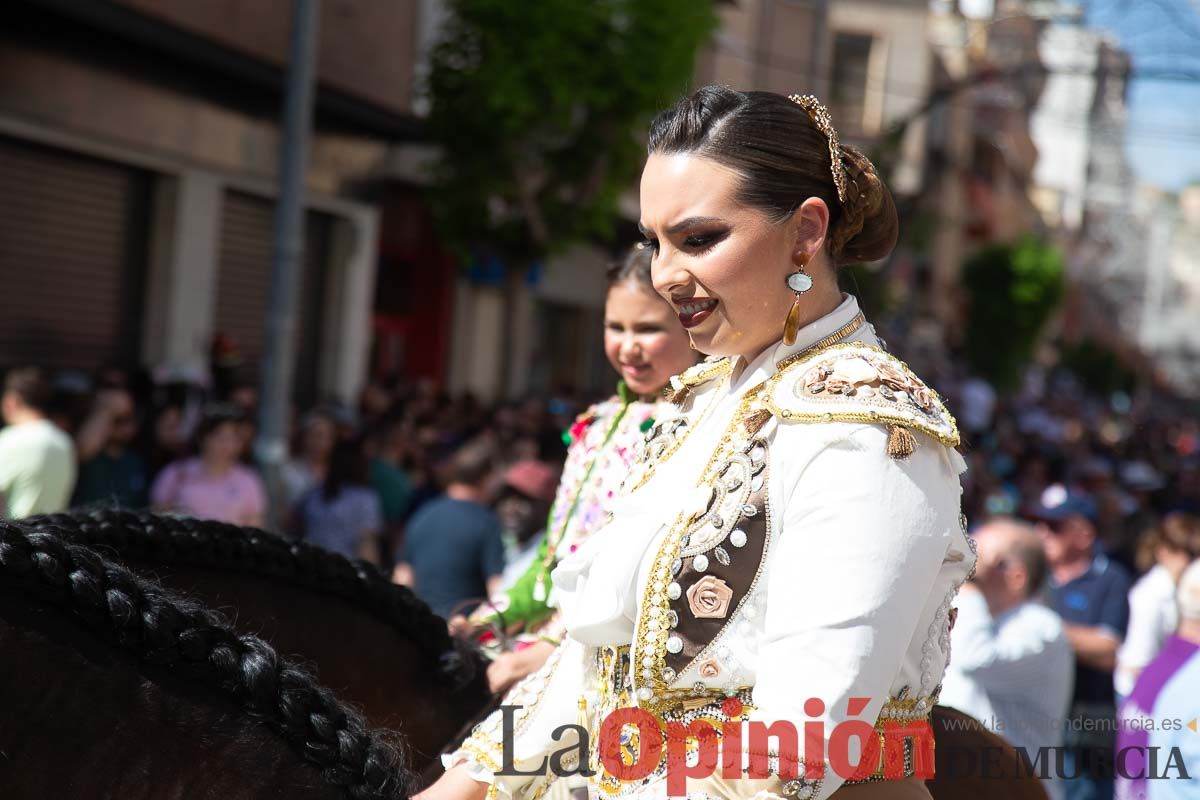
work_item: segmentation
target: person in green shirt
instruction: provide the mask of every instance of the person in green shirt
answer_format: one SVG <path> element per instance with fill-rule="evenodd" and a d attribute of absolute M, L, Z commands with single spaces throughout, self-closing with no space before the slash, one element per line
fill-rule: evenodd
<path fill-rule="evenodd" d="M 76 459 L 70 437 L 56 426 L 47 416 L 51 390 L 41 370 L 33 367 L 11 369 L 5 376 L 3 390 L 0 394 L 0 415 L 5 425 L 0 431 L 0 519 L 18 519 L 38 514 L 59 512 L 67 506 L 76 476 Z"/>
<path fill-rule="evenodd" d="M 399 533 L 412 508 L 414 496 L 414 490 L 411 479 L 403 467 L 403 460 L 405 441 L 408 434 L 402 419 L 394 419 L 380 424 L 374 443 L 374 451 L 369 461 L 369 481 L 379 497 L 385 527 L 384 536 L 388 551 L 386 555 L 391 556 L 391 550 L 397 543 Z"/>

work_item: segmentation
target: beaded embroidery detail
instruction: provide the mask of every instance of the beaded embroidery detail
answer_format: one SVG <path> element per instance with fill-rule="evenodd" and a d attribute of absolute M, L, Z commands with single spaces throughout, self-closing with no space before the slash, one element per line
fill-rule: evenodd
<path fill-rule="evenodd" d="M 673 393 L 683 389 L 693 389 L 707 382 L 728 372 L 732 369 L 733 361 L 730 357 L 709 357 L 700 363 L 671 378 L 669 391 Z"/>
<path fill-rule="evenodd" d="M 768 383 L 763 395 L 763 405 L 784 422 L 820 422 L 849 421 L 896 425 L 921 431 L 949 448 L 959 445 L 959 434 L 956 422 L 935 391 L 926 386 L 904 363 L 887 352 L 868 344 L 855 342 L 839 344 L 786 361 Z"/>
<path fill-rule="evenodd" d="M 538 711 L 540 698 L 550 684 L 562 658 L 563 648 L 556 648 L 541 669 L 519 682 L 504 698 L 505 704 L 517 706 L 514 722 L 514 733 L 519 734 L 526 729 Z M 504 756 L 503 727 L 504 720 L 499 712 L 495 712 L 482 722 L 474 727 L 471 733 L 459 748 L 458 753 L 495 774 L 502 769 Z M 493 783 L 488 794 L 493 797 L 497 786 Z"/>
<path fill-rule="evenodd" d="M 739 618 L 739 612 L 754 598 L 769 547 L 770 530 L 769 509 L 764 489 L 767 472 L 767 442 L 754 437 L 734 450 L 706 484 L 702 484 L 659 546 L 641 604 L 634 657 L 638 704 L 659 715 L 680 702 L 718 696 L 721 692 L 701 681 L 687 688 L 672 688 L 672 684 L 681 674 L 700 676 L 697 666 L 709 659 L 730 624 Z M 705 632 L 701 640 L 686 639 L 676 625 L 684 615 L 698 622 L 682 583 L 689 582 L 692 587 L 703 586 L 716 573 L 724 573 L 733 584 L 729 597 L 714 597 L 723 614 L 702 621 Z M 723 667 L 719 660 L 709 666 L 710 678 L 718 678 Z M 746 531 L 753 531 L 749 545 Z M 745 576 L 734 582 L 733 574 Z M 736 557 L 747 563 L 733 563 Z"/>

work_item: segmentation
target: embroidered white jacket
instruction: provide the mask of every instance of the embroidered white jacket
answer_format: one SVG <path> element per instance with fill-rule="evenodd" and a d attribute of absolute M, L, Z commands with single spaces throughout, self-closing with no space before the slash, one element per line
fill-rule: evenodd
<path fill-rule="evenodd" d="M 871 325 L 861 325 L 840 346 L 796 358 L 859 317 L 857 302 L 849 296 L 836 311 L 803 329 L 793 346 L 776 345 L 749 365 L 708 363 L 682 377 L 691 390 L 678 434 L 650 450 L 660 456 L 629 481 L 638 487 L 616 505 L 612 521 L 555 569 L 553 600 L 562 608 L 569 636 L 543 669 L 516 687 L 505 702 L 518 706 L 509 745 L 510 764 L 526 771 L 573 742 L 563 727 L 581 722 L 581 705 L 593 738 L 601 723 L 594 714 L 612 710 L 612 690 L 597 671 L 597 648 L 631 646 L 629 692 L 620 701 L 662 711 L 665 695 L 748 696 L 750 721 L 823 721 L 826 743 L 837 724 L 851 718 L 875 724 L 881 713 L 922 718 L 933 705 L 949 656 L 950 603 L 975 562 L 961 519 L 959 475 L 966 465 L 953 448 L 958 431 L 938 400 L 897 361 L 880 350 Z M 745 412 L 747 391 L 758 393 L 752 408 L 772 412 L 752 437 L 735 431 L 733 444 L 747 452 L 759 442 L 768 466 L 753 481 L 765 496 L 765 550 L 751 584 L 724 612 L 718 631 L 684 667 L 679 659 L 678 617 L 688 615 L 688 597 L 681 598 L 679 562 L 667 569 L 660 550 L 679 534 L 678 517 L 718 516 L 713 525 L 694 524 L 680 556 L 692 578 L 741 557 L 747 499 L 734 499 L 734 515 L 721 520 L 713 507 L 712 481 L 699 480 L 737 415 Z M 467 760 L 472 777 L 492 784 L 499 796 L 538 796 L 551 778 L 497 774 L 504 760 L 503 724 L 498 714 L 480 726 L 446 764 Z M 844 782 L 829 766 L 826 746 L 826 774 L 820 782 L 767 779 L 691 781 L 688 796 L 826 798 Z M 663 798 L 667 794 L 661 769 L 647 782 L 621 787 L 620 796 Z M 907 458 L 889 456 L 889 437 L 901 422 L 917 443 Z M 810 697 L 823 701 L 824 713 L 810 717 L 803 707 Z M 649 606 L 665 595 L 677 602 L 662 615 Z M 850 698 L 867 698 L 866 708 L 849 714 Z M 664 658 L 683 668 L 663 670 Z M 730 488 L 740 479 L 729 471 Z"/>

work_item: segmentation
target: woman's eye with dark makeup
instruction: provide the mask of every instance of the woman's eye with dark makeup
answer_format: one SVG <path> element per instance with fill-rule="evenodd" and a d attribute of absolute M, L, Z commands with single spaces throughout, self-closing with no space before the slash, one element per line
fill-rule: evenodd
<path fill-rule="evenodd" d="M 640 242 L 640 247 L 643 249 L 649 249 L 657 253 L 658 247 L 658 242 L 654 239 L 647 238 Z"/>
<path fill-rule="evenodd" d="M 725 232 L 713 232 L 715 233 L 696 234 L 686 237 L 684 241 L 685 247 L 692 250 L 705 250 L 719 242 L 726 235 Z"/>

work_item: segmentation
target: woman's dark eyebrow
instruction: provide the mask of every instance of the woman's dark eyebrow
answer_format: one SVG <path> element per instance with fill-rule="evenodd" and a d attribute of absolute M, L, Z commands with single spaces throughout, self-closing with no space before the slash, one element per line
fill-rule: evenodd
<path fill-rule="evenodd" d="M 674 234 L 691 227 L 698 225 L 716 222 L 722 222 L 721 218 L 711 217 L 689 217 L 672 224 L 666 230 L 666 234 Z M 643 224 L 639 221 L 638 226 L 643 235 L 649 235 L 647 230 Z"/>
<path fill-rule="evenodd" d="M 712 217 L 690 217 L 672 224 L 665 230 L 669 234 L 674 234 L 694 226 L 716 222 L 721 222 L 720 218 Z"/>

